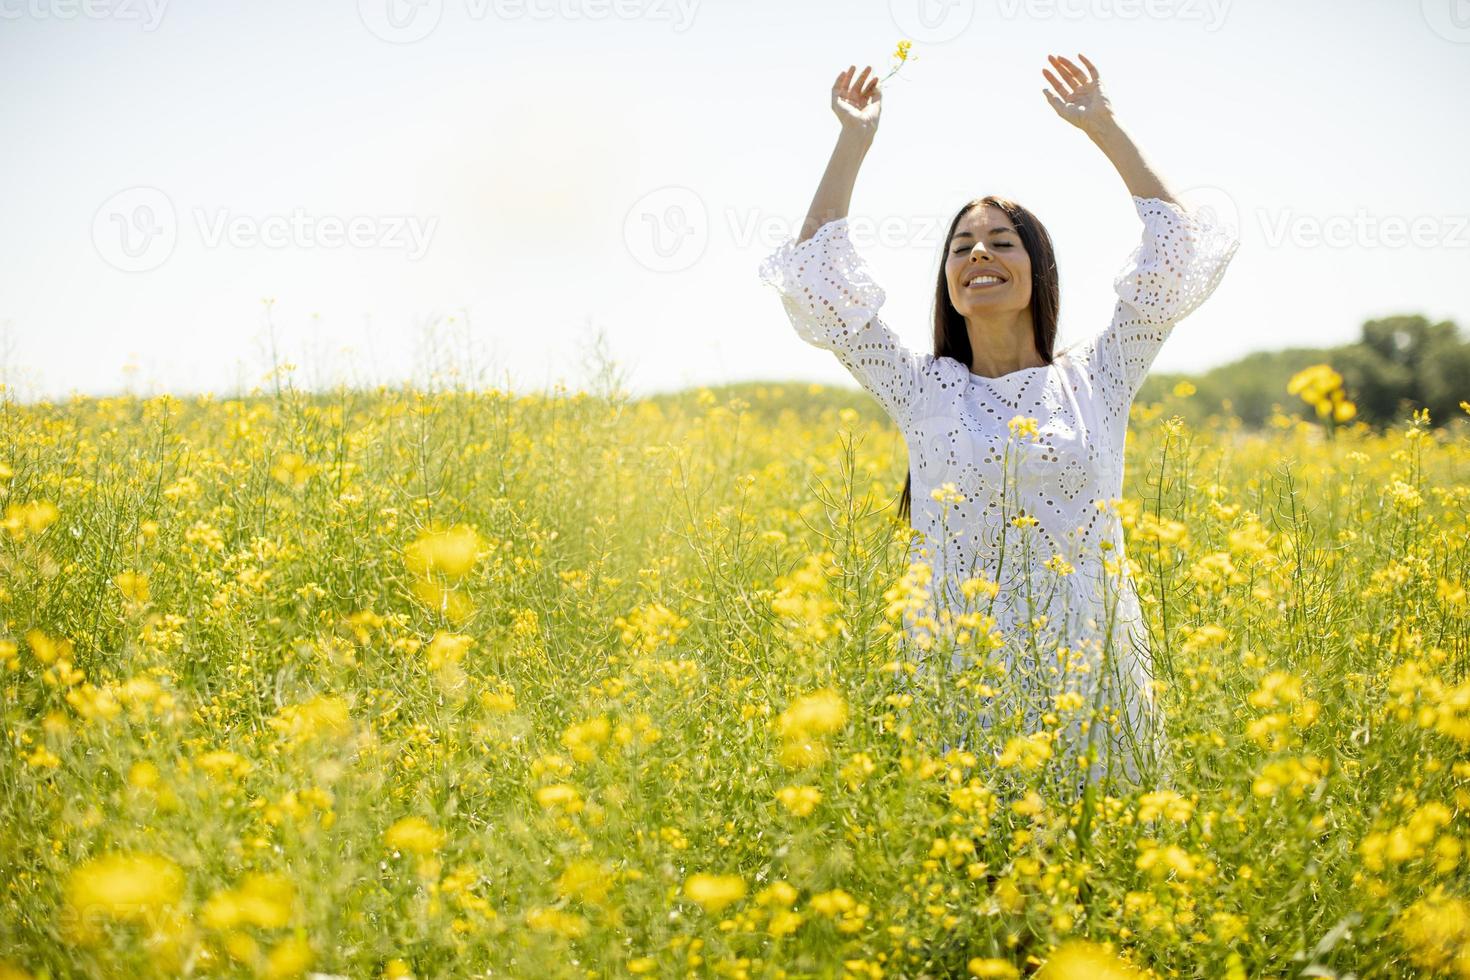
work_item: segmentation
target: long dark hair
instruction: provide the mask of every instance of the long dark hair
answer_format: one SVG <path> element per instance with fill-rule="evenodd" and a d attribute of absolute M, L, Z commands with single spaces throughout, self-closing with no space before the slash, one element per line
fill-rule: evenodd
<path fill-rule="evenodd" d="M 977 206 L 991 205 L 1003 211 L 1015 228 L 1030 259 L 1032 272 L 1030 312 L 1032 316 L 1036 349 L 1046 364 L 1052 363 L 1059 315 L 1059 276 L 1052 241 L 1044 226 L 1032 212 L 1010 199 L 994 194 L 969 201 L 961 207 L 950 224 L 939 266 L 934 302 L 933 339 L 935 356 L 952 358 L 969 368 L 973 353 L 964 318 L 950 301 L 945 267 L 955 230 L 963 217 Z M 912 473 L 909 469 L 898 506 L 901 519 L 910 524 Z"/>

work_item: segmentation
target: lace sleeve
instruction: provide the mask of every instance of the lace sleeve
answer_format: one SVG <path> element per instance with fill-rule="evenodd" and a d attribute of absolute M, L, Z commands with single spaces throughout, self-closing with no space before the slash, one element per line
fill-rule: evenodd
<path fill-rule="evenodd" d="M 1133 196 L 1134 205 L 1144 224 L 1142 239 L 1113 283 L 1118 299 L 1110 325 L 1090 344 L 1093 371 L 1098 388 L 1110 395 L 1126 412 L 1174 324 L 1192 313 L 1215 290 L 1239 244 L 1236 229 L 1218 220 L 1211 211 L 1190 212 L 1159 199 Z"/>
<path fill-rule="evenodd" d="M 907 348 L 877 314 L 886 297 L 883 289 L 874 282 L 864 261 L 851 245 L 846 217 L 823 224 L 812 237 L 798 244 L 790 237 L 760 264 L 760 279 L 777 289 L 797 335 L 810 345 L 833 351 L 859 384 L 875 396 L 891 417 L 902 426 L 908 418 L 920 392 L 922 377 L 935 359 L 932 354 L 917 354 Z"/>

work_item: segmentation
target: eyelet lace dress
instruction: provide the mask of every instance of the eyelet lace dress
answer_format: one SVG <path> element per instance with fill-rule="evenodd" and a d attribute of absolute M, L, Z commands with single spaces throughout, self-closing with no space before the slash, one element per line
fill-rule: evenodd
<path fill-rule="evenodd" d="M 989 699 L 961 716 L 986 728 L 999 715 L 1021 720 L 1024 732 L 1039 732 L 1046 712 L 1069 716 L 1055 753 L 1081 752 L 1090 740 L 1098 751 L 1085 779 L 1111 775 L 1138 782 L 1143 771 L 1159 773 L 1165 747 L 1162 720 L 1154 705 L 1151 656 L 1116 509 L 1106 503 L 1121 498 L 1128 409 L 1171 329 L 1214 291 L 1239 244 L 1235 229 L 1219 225 L 1209 211 L 1191 212 L 1162 200 L 1135 196 L 1132 201 L 1143 223 L 1142 239 L 1115 280 L 1116 307 L 1107 328 L 1056 353 L 1052 363 L 995 377 L 980 377 L 952 358 L 910 351 L 878 314 L 886 296 L 849 240 L 847 218 L 830 221 L 800 245 L 790 238 L 760 263 L 759 277 L 777 289 L 796 333 L 807 343 L 831 351 L 899 426 L 908 447 L 914 539 L 908 559 L 927 571 L 931 609 L 904 611 L 902 641 L 924 677 L 939 637 L 979 623 L 1004 639 L 1002 647 L 985 652 L 992 687 L 978 689 Z M 963 648 L 950 644 L 952 671 L 971 666 Z M 1035 434 L 1011 430 L 1016 416 L 1035 419 Z M 999 585 L 995 594 L 975 588 L 972 578 Z M 1054 771 L 1078 773 L 1075 756 Z M 1094 706 L 1103 714 L 1088 727 L 1086 721 Z M 932 493 L 952 483 L 939 501 Z"/>

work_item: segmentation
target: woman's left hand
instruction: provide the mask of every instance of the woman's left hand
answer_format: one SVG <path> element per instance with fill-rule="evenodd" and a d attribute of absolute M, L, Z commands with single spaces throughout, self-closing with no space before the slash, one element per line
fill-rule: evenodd
<path fill-rule="evenodd" d="M 1043 93 L 1059 116 L 1091 135 L 1095 134 L 1113 122 L 1112 108 L 1102 90 L 1096 67 L 1079 52 L 1079 57 L 1089 72 L 1085 72 L 1068 59 L 1050 55 L 1049 59 L 1062 80 L 1043 68 L 1043 74 L 1054 88 L 1055 92 L 1043 88 Z"/>

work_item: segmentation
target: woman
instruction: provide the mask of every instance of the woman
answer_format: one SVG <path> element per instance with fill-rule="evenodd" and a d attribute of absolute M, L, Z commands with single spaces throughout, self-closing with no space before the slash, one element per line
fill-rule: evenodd
<path fill-rule="evenodd" d="M 1053 55 L 1044 94 L 1058 115 L 1086 133 L 1117 169 L 1143 222 L 1142 241 L 1113 285 L 1119 298 L 1108 327 L 1057 352 L 1058 278 L 1050 237 L 1030 210 L 992 195 L 965 203 L 950 224 L 936 285 L 933 353 L 910 352 L 877 314 L 886 297 L 849 241 L 847 215 L 855 179 L 876 132 L 882 102 L 878 79 L 849 67 L 834 82 L 831 102 L 842 129 L 798 239 L 786 241 L 761 264 L 761 278 L 777 288 L 799 337 L 833 352 L 897 423 L 906 439 L 910 465 L 900 513 L 913 509 L 912 567 L 927 570 L 935 617 L 906 610 L 904 641 L 922 655 L 962 626 L 984 638 L 989 615 L 1004 646 L 991 652 L 983 640 L 975 648 L 990 664 L 996 689 L 983 688 L 975 717 L 984 728 L 1005 717 L 1030 734 L 1042 730 L 1044 714 L 1060 732 L 1048 770 L 1067 788 L 1078 789 L 1078 755 L 1092 756 L 1085 778 L 1158 779 L 1164 742 L 1153 698 L 1151 657 L 1126 559 L 1119 513 L 1128 410 L 1170 329 L 1212 293 L 1239 244 L 1234 231 L 1182 209 L 1117 122 L 1091 62 L 1079 55 L 1087 71 Z M 960 670 L 966 657 L 957 649 L 950 664 Z"/>

